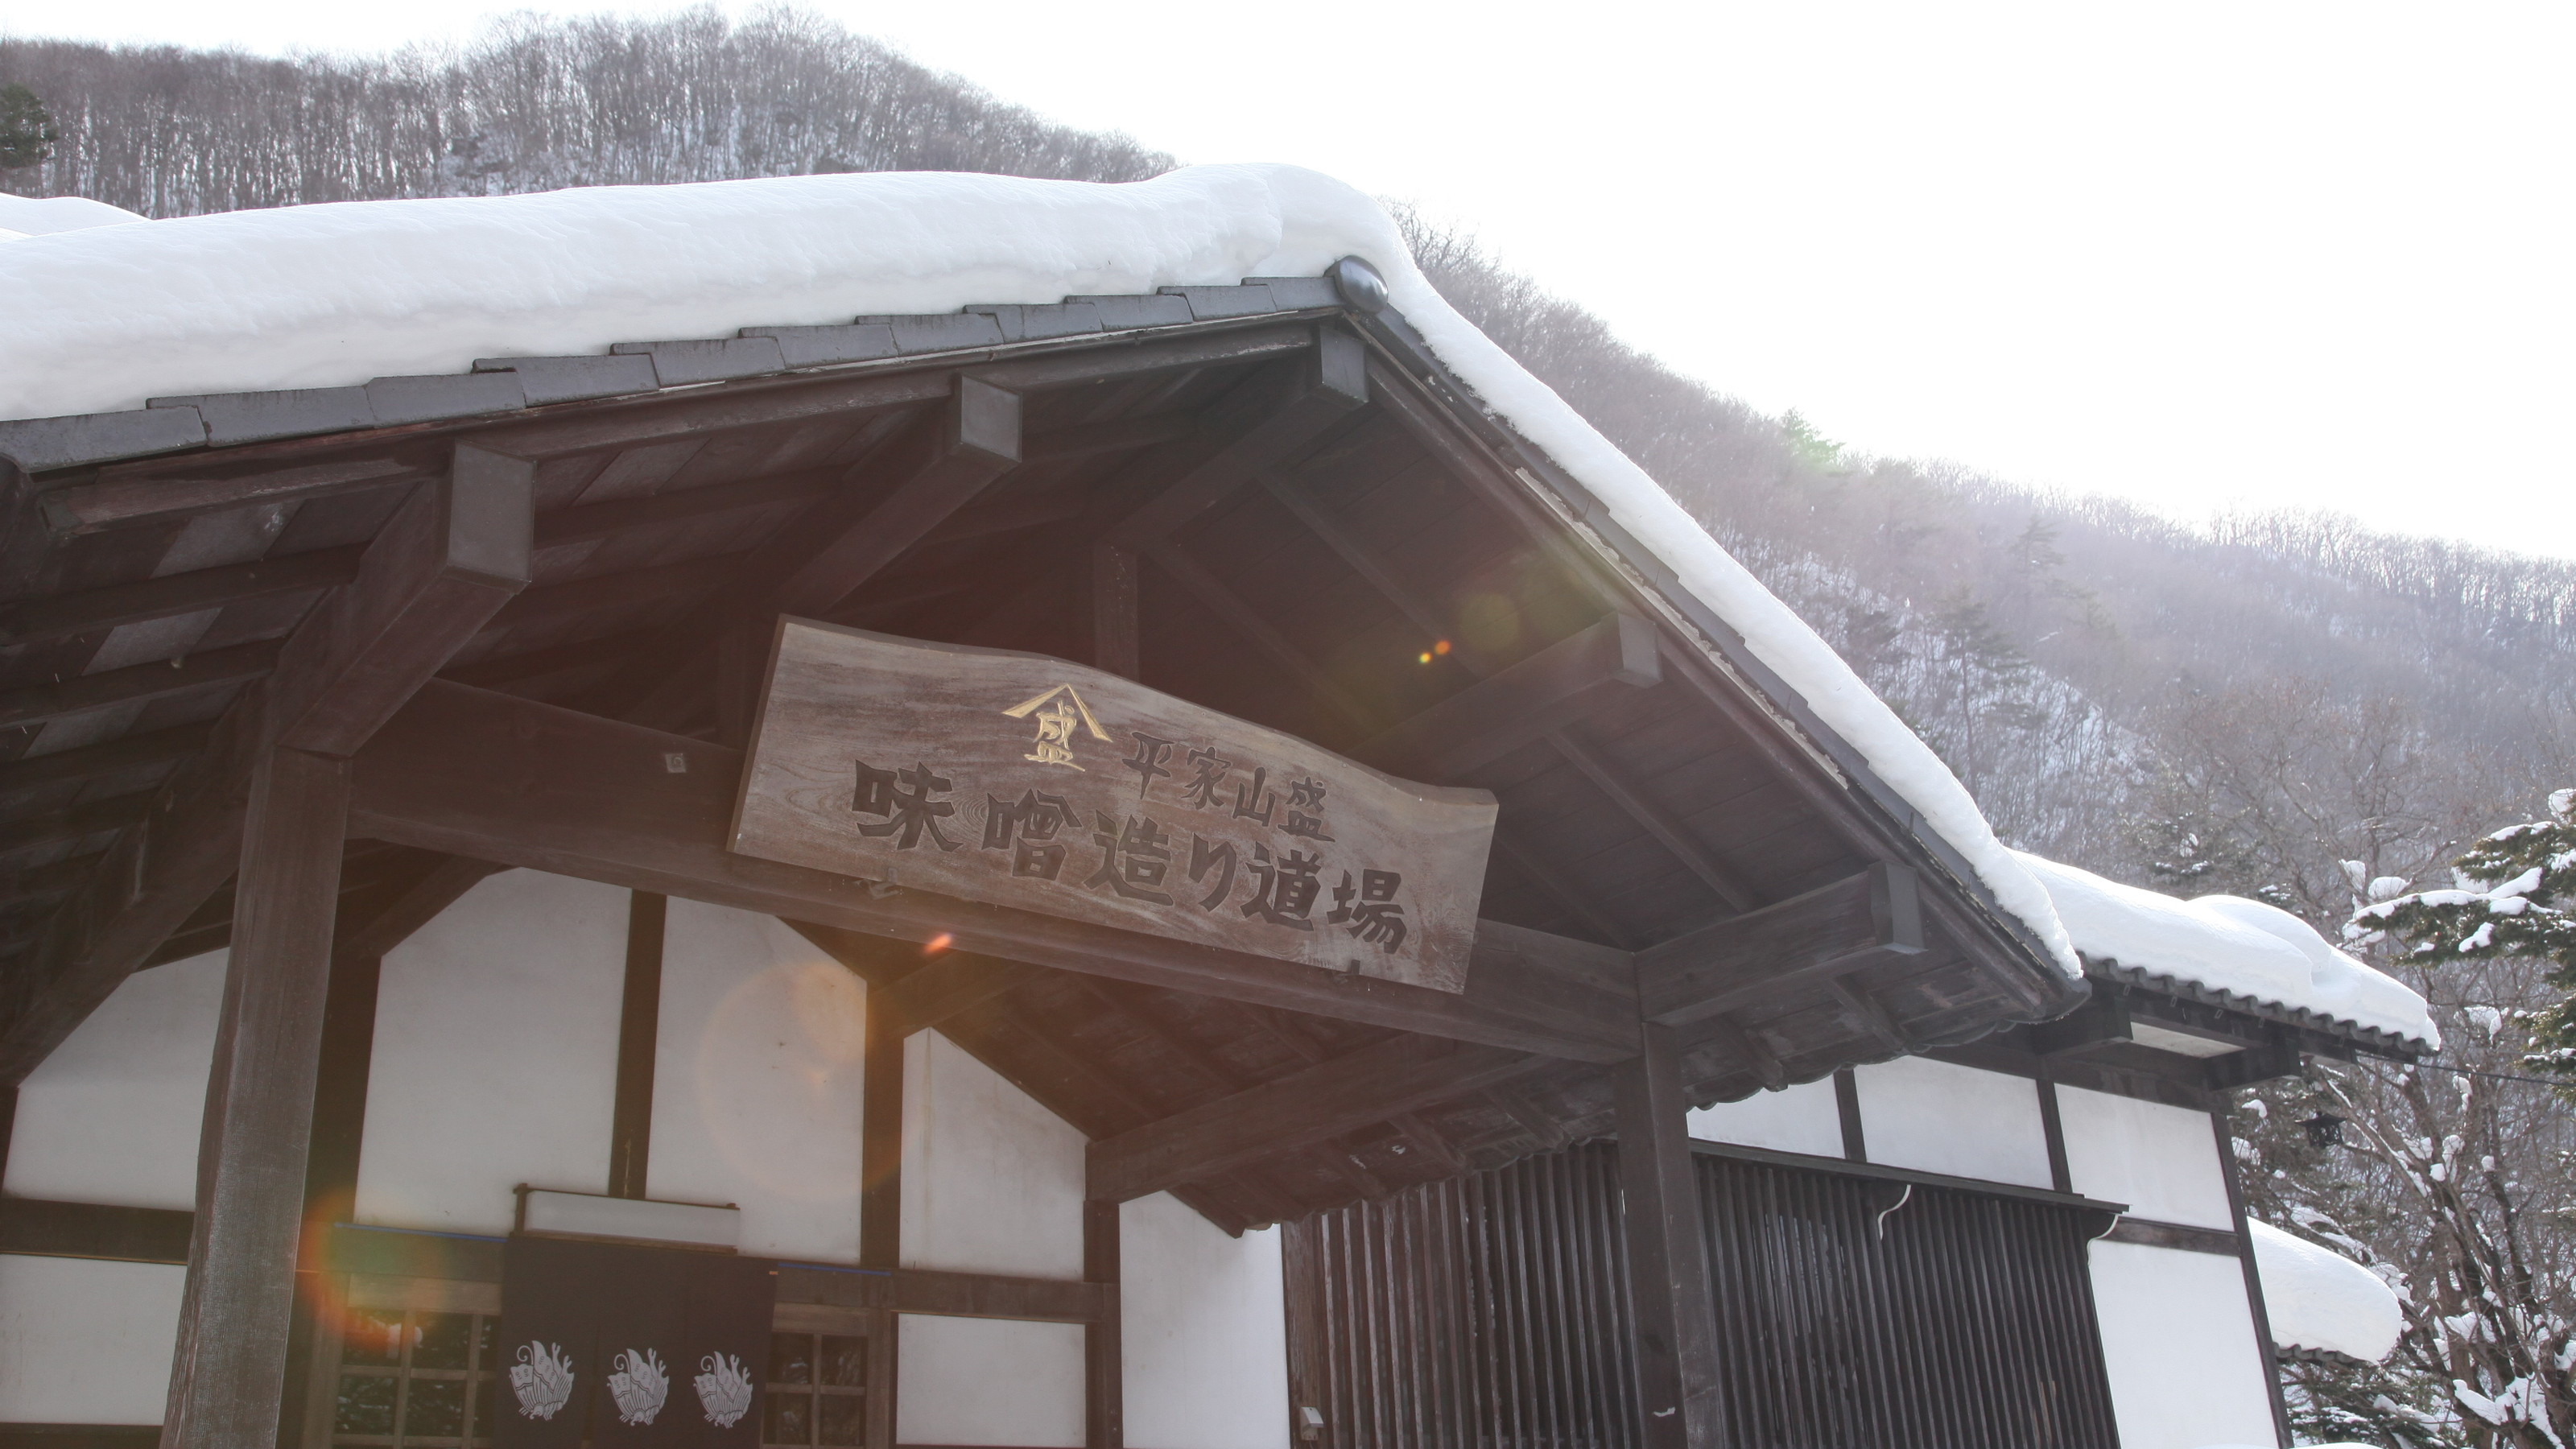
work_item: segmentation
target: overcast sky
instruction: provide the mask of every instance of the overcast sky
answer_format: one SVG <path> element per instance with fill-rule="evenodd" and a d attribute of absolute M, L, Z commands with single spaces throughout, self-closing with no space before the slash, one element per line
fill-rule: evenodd
<path fill-rule="evenodd" d="M 2125 496 L 2178 516 L 2280 506 L 2342 509 L 2379 525 L 2576 558 L 2576 453 L 2560 438 L 2576 373 L 2574 7 L 2166 2 L 2151 5 L 1497 4 L 1224 7 L 1205 3 L 808 0 L 818 10 L 1064 122 L 1120 130 L 1191 161 L 1280 160 L 1310 165 L 1472 226 L 1505 261 L 1607 317 L 1628 339 L 1768 412 L 1797 407 L 1827 434 L 1875 453 L 1946 458 L 2029 484 Z M 309 0 L 0 0 L 6 33 L 356 51 L 471 33 L 479 13 Z"/>

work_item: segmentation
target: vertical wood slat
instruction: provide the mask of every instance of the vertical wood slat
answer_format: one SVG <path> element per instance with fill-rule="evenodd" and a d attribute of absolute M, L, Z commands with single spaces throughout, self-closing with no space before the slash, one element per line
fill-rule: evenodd
<path fill-rule="evenodd" d="M 255 763 L 243 832 L 232 940 L 218 1036 L 206 1099 L 195 1218 L 176 1354 L 161 1439 L 164 1449 L 232 1449 L 275 1442 L 281 1407 L 336 908 L 349 795 L 348 760 L 272 746 Z"/>
<path fill-rule="evenodd" d="M 872 983 L 867 996 L 863 1027 L 860 1228 L 860 1267 L 891 1271 L 900 1265 L 904 1049 L 909 1026 Z M 896 1443 L 896 1382 L 900 1315 L 886 1310 L 869 1337 L 865 1440 L 870 1449 L 888 1449 Z"/>
<path fill-rule="evenodd" d="M 1877 1234 L 1878 1216 L 1904 1189 L 1890 1182 L 1702 1155 L 1694 1163 L 1722 1363 L 1723 1442 L 1731 1449 L 1808 1449 L 1815 1444 L 1940 1444 L 1945 1449 L 2112 1449 L 2117 1444 L 2089 1288 L 2085 1216 L 2073 1209 L 1920 1186 Z M 1332 1449 L 1631 1449 L 1641 1441 L 1632 1374 L 1617 1149 L 1596 1143 L 1324 1214 L 1290 1229 L 1290 1337 L 1301 1403 L 1324 1408 Z"/>
<path fill-rule="evenodd" d="M 634 890 L 630 895 L 607 1190 L 613 1197 L 641 1199 L 648 1195 L 649 1161 L 658 1041 L 658 1017 L 664 964 L 668 898 L 658 893 Z"/>

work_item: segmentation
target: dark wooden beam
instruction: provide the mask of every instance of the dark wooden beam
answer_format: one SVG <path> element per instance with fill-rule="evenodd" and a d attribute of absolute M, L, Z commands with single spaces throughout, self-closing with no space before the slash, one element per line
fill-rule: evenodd
<path fill-rule="evenodd" d="M 0 691 L 0 729 L 40 724 L 106 707 L 148 703 L 264 677 L 275 667 L 283 642 L 267 640 L 216 649 L 176 659 L 110 669 L 57 682 Z"/>
<path fill-rule="evenodd" d="M 86 880 L 101 858 L 99 853 L 91 853 L 16 872 L 0 879 L 0 908 L 51 899 L 68 892 Z"/>
<path fill-rule="evenodd" d="M 267 470 L 248 468 L 216 475 L 203 458 L 109 467 L 87 482 L 48 491 L 42 497 L 47 523 L 58 533 L 75 535 L 132 525 L 178 522 L 198 515 L 376 487 L 419 478 L 424 471 L 414 460 L 360 456 L 312 462 L 286 462 Z"/>
<path fill-rule="evenodd" d="M 1315 328 L 1315 345 L 1301 364 L 1303 369 L 1283 399 L 1254 424 L 1115 522 L 1096 540 L 1102 545 L 1130 552 L 1140 551 L 1169 537 L 1270 468 L 1280 465 L 1368 400 L 1364 345 L 1355 337 L 1334 327 Z"/>
<path fill-rule="evenodd" d="M 445 670 L 441 677 L 482 688 L 492 688 L 586 668 L 621 666 L 631 654 L 649 647 L 660 636 L 657 630 L 643 628 L 578 639 L 533 650 L 487 657 Z"/>
<path fill-rule="evenodd" d="M 944 952 L 892 985 L 878 989 L 870 1008 L 888 1010 L 901 1019 L 907 1032 L 935 1027 L 964 1012 L 970 1011 L 1045 976 L 1044 968 L 1019 962 L 954 951 Z"/>
<path fill-rule="evenodd" d="M 1785 1065 L 1774 1051 L 1754 1033 L 1747 1030 L 1730 1015 L 1719 1013 L 1698 1021 L 1692 1034 L 1695 1039 L 1715 1042 L 1768 1090 L 1783 1090 L 1788 1084 Z"/>
<path fill-rule="evenodd" d="M 344 905 L 335 953 L 344 958 L 353 956 L 382 957 L 462 897 L 474 885 L 503 867 L 482 861 L 447 856 L 407 879 L 396 892 L 354 920 Z"/>
<path fill-rule="evenodd" d="M 848 470 L 832 491 L 739 558 L 727 575 L 724 595 L 686 621 L 603 690 L 610 712 L 648 722 L 675 723 L 685 718 L 705 683 L 694 668 L 729 630 L 749 628 L 764 635 L 777 615 L 824 617 L 1018 464 L 1023 437 L 1020 395 L 965 377 L 956 381 L 953 394 L 879 456 L 873 454 Z"/>
<path fill-rule="evenodd" d="M 631 891 L 613 1103 L 607 1195 L 642 1200 L 647 1190 L 668 898 L 653 892 Z"/>
<path fill-rule="evenodd" d="M 1097 1293 L 1095 1313 L 1085 1326 L 1085 1449 L 1123 1449 L 1123 1353 L 1122 1349 L 1120 1208 L 1116 1202 L 1086 1200 L 1083 1209 L 1084 1282 Z"/>
<path fill-rule="evenodd" d="M 879 893 L 843 876 L 736 855 L 726 849 L 741 755 L 728 747 L 436 680 L 360 760 L 357 808 L 361 831 L 372 838 L 676 895 L 916 943 L 948 933 L 955 949 L 1459 1039 L 1586 1060 L 1613 1061 L 1632 1049 L 1634 1007 L 1625 979 L 1627 953 L 1487 921 L 1481 924 L 1465 991 L 1456 994 L 1306 967 L 1212 947 L 911 891 Z"/>
<path fill-rule="evenodd" d="M 1919 953 L 1924 945 L 1915 874 L 1905 867 L 1881 865 L 1779 904 L 1719 922 L 1640 951 L 1637 962 L 1641 1012 L 1647 1019 L 1673 1026 L 1703 1020 L 1820 976 L 1854 970 L 1866 955 Z"/>
<path fill-rule="evenodd" d="M 1116 1285 L 912 1268 L 894 1274 L 892 1306 L 900 1312 L 950 1316 L 1097 1324 L 1114 1308 Z"/>
<path fill-rule="evenodd" d="M 120 830 L 141 820 L 154 795 L 148 790 L 89 802 L 69 808 L 0 818 L 0 853 L 13 854 L 18 851 L 83 839 L 105 832 Z"/>
<path fill-rule="evenodd" d="M 233 938 L 199 1152 L 198 1194 L 163 1438 L 172 1445 L 272 1443 L 278 1432 L 288 1346 L 347 808 L 348 761 L 298 749 L 271 747 L 258 762 L 243 830 Z"/>
<path fill-rule="evenodd" d="M 1733 910 L 1750 912 L 1762 905 L 1760 895 L 1710 849 L 1648 789 L 1634 781 L 1570 726 L 1545 736 L 1558 753 Z"/>
<path fill-rule="evenodd" d="M 1485 678 L 1374 737 L 1351 752 L 1352 757 L 1398 776 L 1429 781 L 1453 779 L 1585 717 L 1620 689 L 1652 687 L 1662 679 L 1654 625 L 1634 616 L 1615 614 Z"/>
<path fill-rule="evenodd" d="M 1167 575 L 1180 584 L 1232 630 L 1294 676 L 1304 689 L 1339 715 L 1356 730 L 1373 730 L 1380 715 L 1366 706 L 1285 637 L 1257 611 L 1174 542 L 1147 549 L 1145 556 Z"/>
<path fill-rule="evenodd" d="M 200 570 L 0 605 L 0 647 L 102 632 L 123 625 L 220 608 L 233 603 L 338 586 L 354 578 L 364 545 L 347 545 L 295 555 Z"/>
<path fill-rule="evenodd" d="M 89 881 L 55 909 L 33 959 L 8 979 L 0 1025 L 0 1082 L 15 1083 L 36 1065 L 235 872 L 251 774 L 273 745 L 338 756 L 354 750 L 525 582 L 531 523 L 531 467 L 459 447 L 447 477 L 420 486 L 371 543 L 357 579 L 317 603 L 277 653 L 276 674 L 260 691 L 234 704 L 214 728 L 205 750 L 164 781 L 145 824 L 118 839 Z"/>
<path fill-rule="evenodd" d="M 1911 1039 L 1895 1015 L 1855 975 L 1829 978 L 1827 985 L 1849 1021 L 1894 1053 L 1906 1053 L 1912 1050 Z"/>
<path fill-rule="evenodd" d="M 1030 435 L 1023 461 L 1033 465 L 1135 450 L 1188 436 L 1198 426 L 1195 416 L 1184 412 L 1167 412 L 1140 417 L 1114 419 L 1053 429 Z"/>
<path fill-rule="evenodd" d="M 0 1253 L 183 1265 L 187 1261 L 193 1214 L 186 1210 L 156 1209 L 8 1197 L 0 1198 Z"/>
<path fill-rule="evenodd" d="M 190 724 L 139 734 L 0 764 L 0 796 L 49 785 L 172 764 L 200 753 L 212 733 L 212 724 Z"/>
<path fill-rule="evenodd" d="M 553 510 L 537 516 L 534 541 L 539 548 L 611 536 L 628 530 L 709 518 L 726 513 L 811 501 L 830 490 L 833 475 L 827 470 L 806 470 L 779 476 L 712 485 L 643 497 L 617 499 Z"/>
<path fill-rule="evenodd" d="M 2110 1043 L 2127 1043 L 2133 1039 L 2132 1019 L 2125 999 L 2114 991 L 2097 990 L 2072 1013 L 2030 1028 L 2030 1045 L 2035 1052 L 2046 1058 Z"/>
<path fill-rule="evenodd" d="M 1545 1067 L 1548 1059 L 1490 1047 L 1436 1043 L 1400 1037 L 1301 1070 L 1224 1099 L 1091 1144 L 1088 1153 L 1091 1198 L 1124 1201 L 1179 1184 L 1213 1177 L 1439 1101 L 1470 1095 Z"/>
<path fill-rule="evenodd" d="M 1642 1028 L 1641 1053 L 1612 1072 L 1632 1313 L 1641 1441 L 1648 1449 L 1719 1449 L 1723 1427 L 1723 1387 L 1697 1177 L 1691 1151 L 1679 1061 L 1681 1046 L 1672 1029 L 1649 1024 Z"/>
<path fill-rule="evenodd" d="M 746 381 L 674 395 L 605 400 L 556 416 L 520 421 L 484 420 L 472 430 L 477 444 L 532 459 L 640 445 L 748 428 L 832 417 L 859 418 L 939 400 L 950 391 L 945 373 L 923 369 L 819 380 L 811 376 Z"/>
<path fill-rule="evenodd" d="M 605 573 L 527 589 L 489 619 L 487 627 L 495 629 L 564 618 L 597 610 L 639 608 L 699 594 L 738 577 L 749 554 L 745 551 L 680 560 L 629 570 Z"/>

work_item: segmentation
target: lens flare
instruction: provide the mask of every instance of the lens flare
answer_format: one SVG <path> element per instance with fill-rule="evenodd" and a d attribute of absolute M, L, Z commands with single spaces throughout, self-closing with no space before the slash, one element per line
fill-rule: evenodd
<path fill-rule="evenodd" d="M 1445 656 L 1451 652 L 1452 646 L 1451 642 L 1445 638 L 1436 642 L 1432 652 L 1437 655 Z"/>
<path fill-rule="evenodd" d="M 923 951 L 924 956 L 936 955 L 950 949 L 954 941 L 953 933 L 941 932 L 924 944 Z"/>

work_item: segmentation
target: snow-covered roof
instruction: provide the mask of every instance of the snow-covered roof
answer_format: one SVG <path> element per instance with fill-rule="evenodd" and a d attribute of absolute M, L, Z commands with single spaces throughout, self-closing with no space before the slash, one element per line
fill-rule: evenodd
<path fill-rule="evenodd" d="M 727 338 L 747 328 L 846 323 L 856 316 L 953 312 L 970 304 L 1046 304 L 1077 296 L 1234 284 L 1249 276 L 1317 277 L 1343 257 L 1359 256 L 1385 277 L 1391 306 L 1476 399 L 1591 496 L 1580 524 L 1644 549 L 1632 562 L 1659 574 L 1731 630 L 1804 714 L 1848 750 L 1925 844 L 1951 856 L 2071 979 L 2082 969 L 2046 891 L 1999 842 L 1958 780 L 1841 659 L 1623 453 L 1446 304 L 1414 264 L 1391 217 L 1366 195 L 1321 174 L 1286 166 L 1200 166 L 1126 186 L 950 174 L 849 174 L 656 187 L 607 187 L 508 197 L 346 203 L 168 219 L 0 243 L 0 294 L 12 298 L 13 320 L 0 344 L 0 418 L 37 418 L 138 408 L 154 397 L 346 386 L 392 376 L 465 372 L 480 358 L 595 352 L 634 338 Z"/>
<path fill-rule="evenodd" d="M 2120 883 L 2028 853 L 2016 852 L 2022 864 L 2042 883 L 2076 948 L 2083 956 L 2250 1001 L 2393 1035 L 2431 1049 L 2441 1040 L 2422 997 L 2393 978 L 2343 953 L 2294 915 L 2262 902 L 2220 894 L 2188 900 Z"/>
<path fill-rule="evenodd" d="M 138 214 L 97 201 L 76 197 L 30 198 L 0 192 L 0 235 L 0 239 L 16 239 L 147 220 Z"/>
<path fill-rule="evenodd" d="M 2388 1284 L 2370 1270 L 2326 1248 L 2259 1221 L 2247 1222 L 2273 1341 L 2282 1348 L 2328 1351 L 2371 1363 L 2383 1361 L 2394 1349 L 2405 1325 L 2400 1300 Z"/>

